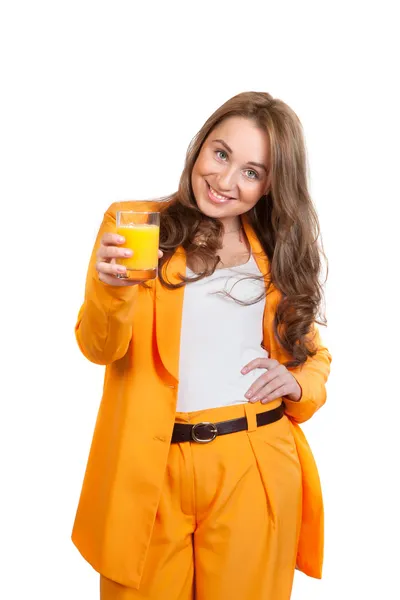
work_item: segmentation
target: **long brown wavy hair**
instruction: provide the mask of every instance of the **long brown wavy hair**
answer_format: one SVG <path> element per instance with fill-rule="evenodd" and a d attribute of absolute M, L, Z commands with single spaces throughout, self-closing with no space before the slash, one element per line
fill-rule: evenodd
<path fill-rule="evenodd" d="M 185 164 L 177 192 L 162 199 L 165 203 L 161 209 L 160 244 L 164 252 L 159 271 L 161 283 L 171 289 L 190 283 L 183 273 L 181 283 L 170 283 L 164 275 L 162 267 L 180 245 L 184 248 L 189 258 L 202 266 L 197 272 L 196 280 L 213 273 L 219 261 L 218 251 L 221 247 L 223 227 L 220 221 L 204 215 L 198 208 L 191 184 L 192 170 L 204 142 L 215 127 L 228 117 L 237 116 L 250 119 L 268 135 L 271 149 L 269 190 L 246 215 L 256 234 L 270 262 L 270 281 L 282 294 L 276 311 L 274 323 L 275 334 L 280 344 L 293 357 L 285 366 L 292 367 L 299 366 L 316 353 L 309 339 L 313 323 L 326 324 L 325 316 L 320 312 L 323 299 L 323 285 L 320 281 L 321 257 L 326 258 L 322 248 L 318 218 L 308 190 L 307 179 L 307 160 L 302 126 L 295 112 L 282 101 L 262 92 L 245 92 L 233 97 L 214 112 L 192 140 L 187 151 Z M 199 237 L 204 241 L 198 245 Z"/>

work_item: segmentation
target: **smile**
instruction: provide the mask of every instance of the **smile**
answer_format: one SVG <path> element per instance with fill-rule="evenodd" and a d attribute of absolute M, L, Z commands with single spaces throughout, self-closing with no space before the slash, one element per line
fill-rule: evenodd
<path fill-rule="evenodd" d="M 235 199 L 231 197 L 224 196 L 220 194 L 206 182 L 208 187 L 208 195 L 209 197 L 213 202 L 221 204 L 227 202 Z"/>

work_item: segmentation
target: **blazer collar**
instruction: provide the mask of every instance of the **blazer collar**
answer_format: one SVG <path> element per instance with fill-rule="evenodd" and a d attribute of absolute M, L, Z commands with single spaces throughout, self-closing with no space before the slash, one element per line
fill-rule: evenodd
<path fill-rule="evenodd" d="M 184 286 L 172 290 L 165 288 L 157 277 L 155 289 L 156 337 L 158 351 L 161 361 L 168 375 L 174 379 L 173 383 L 178 382 L 179 370 L 179 355 L 182 313 L 184 293 Z M 166 281 L 175 284 L 180 282 L 179 274 L 185 275 L 186 271 L 186 254 L 183 248 L 179 247 L 172 256 L 168 262 L 163 265 L 163 276 Z"/>

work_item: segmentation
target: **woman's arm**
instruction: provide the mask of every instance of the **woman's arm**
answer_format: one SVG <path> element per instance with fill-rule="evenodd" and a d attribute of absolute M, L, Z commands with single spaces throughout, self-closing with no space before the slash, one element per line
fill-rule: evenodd
<path fill-rule="evenodd" d="M 322 345 L 320 335 L 315 325 L 313 336 L 314 344 L 316 345 L 317 351 L 313 357 L 309 357 L 304 364 L 299 367 L 289 369 L 292 375 L 294 376 L 301 388 L 302 394 L 299 401 L 295 402 L 285 398 L 284 399 L 286 409 L 285 412 L 289 416 L 297 423 L 301 423 L 309 419 L 326 401 L 326 384 L 330 371 L 330 365 L 332 358 L 327 348 Z"/>
<path fill-rule="evenodd" d="M 120 204 L 112 204 L 105 214 L 94 245 L 87 273 L 84 302 L 79 312 L 75 330 L 76 339 L 80 349 L 86 358 L 96 364 L 107 365 L 123 357 L 127 351 L 132 335 L 132 322 L 134 307 L 134 298 L 138 291 L 138 286 L 120 287 L 109 285 L 100 280 L 96 269 L 97 253 L 103 235 L 108 232 L 115 233 L 116 229 L 116 211 L 125 207 Z"/>
<path fill-rule="evenodd" d="M 313 357 L 309 357 L 304 364 L 298 367 L 288 369 L 297 381 L 303 393 L 297 402 L 284 397 L 286 413 L 294 422 L 301 423 L 310 419 L 313 415 L 326 401 L 326 384 L 330 371 L 330 366 L 332 358 L 326 347 L 322 344 L 318 329 L 315 324 L 309 341 L 313 341 L 317 351 Z M 291 360 L 289 355 L 279 344 L 273 332 L 273 324 L 276 307 L 279 301 L 279 294 L 275 289 L 267 297 L 267 323 L 264 332 L 264 344 L 269 353 L 270 357 L 281 363 Z"/>

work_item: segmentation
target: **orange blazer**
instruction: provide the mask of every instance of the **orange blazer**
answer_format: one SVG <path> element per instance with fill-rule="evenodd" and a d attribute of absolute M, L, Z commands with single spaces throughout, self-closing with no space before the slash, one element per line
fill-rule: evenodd
<path fill-rule="evenodd" d="M 158 204 L 154 202 L 125 202 L 112 204 L 106 212 L 95 243 L 88 270 L 84 302 L 79 312 L 75 330 L 78 345 L 85 357 L 93 363 L 106 366 L 103 392 L 72 533 L 72 540 L 80 552 L 96 571 L 128 587 L 138 588 L 140 582 L 160 496 L 174 421 L 178 387 L 179 353 L 182 308 L 184 289 L 167 290 L 155 279 L 149 286 L 115 287 L 100 282 L 95 267 L 97 250 L 104 232 L 116 232 L 116 210 L 149 210 Z M 314 329 L 319 352 L 303 365 L 292 370 L 302 389 L 302 397 L 298 403 L 284 399 L 287 414 L 291 421 L 303 475 L 303 511 L 298 553 L 297 568 L 312 577 L 321 578 L 323 551 L 323 505 L 318 472 L 309 446 L 298 424 L 307 420 L 326 400 L 325 384 L 330 370 L 331 355 L 321 344 L 318 331 Z M 281 362 L 289 358 L 273 335 L 273 318 L 280 294 L 272 285 L 266 303 L 263 325 L 263 344 L 271 357 Z M 256 262 L 268 282 L 269 263 L 255 234 L 245 218 L 242 219 Z M 184 249 L 179 248 L 164 269 L 171 282 L 178 282 L 177 274 L 185 272 L 186 262 Z"/>

